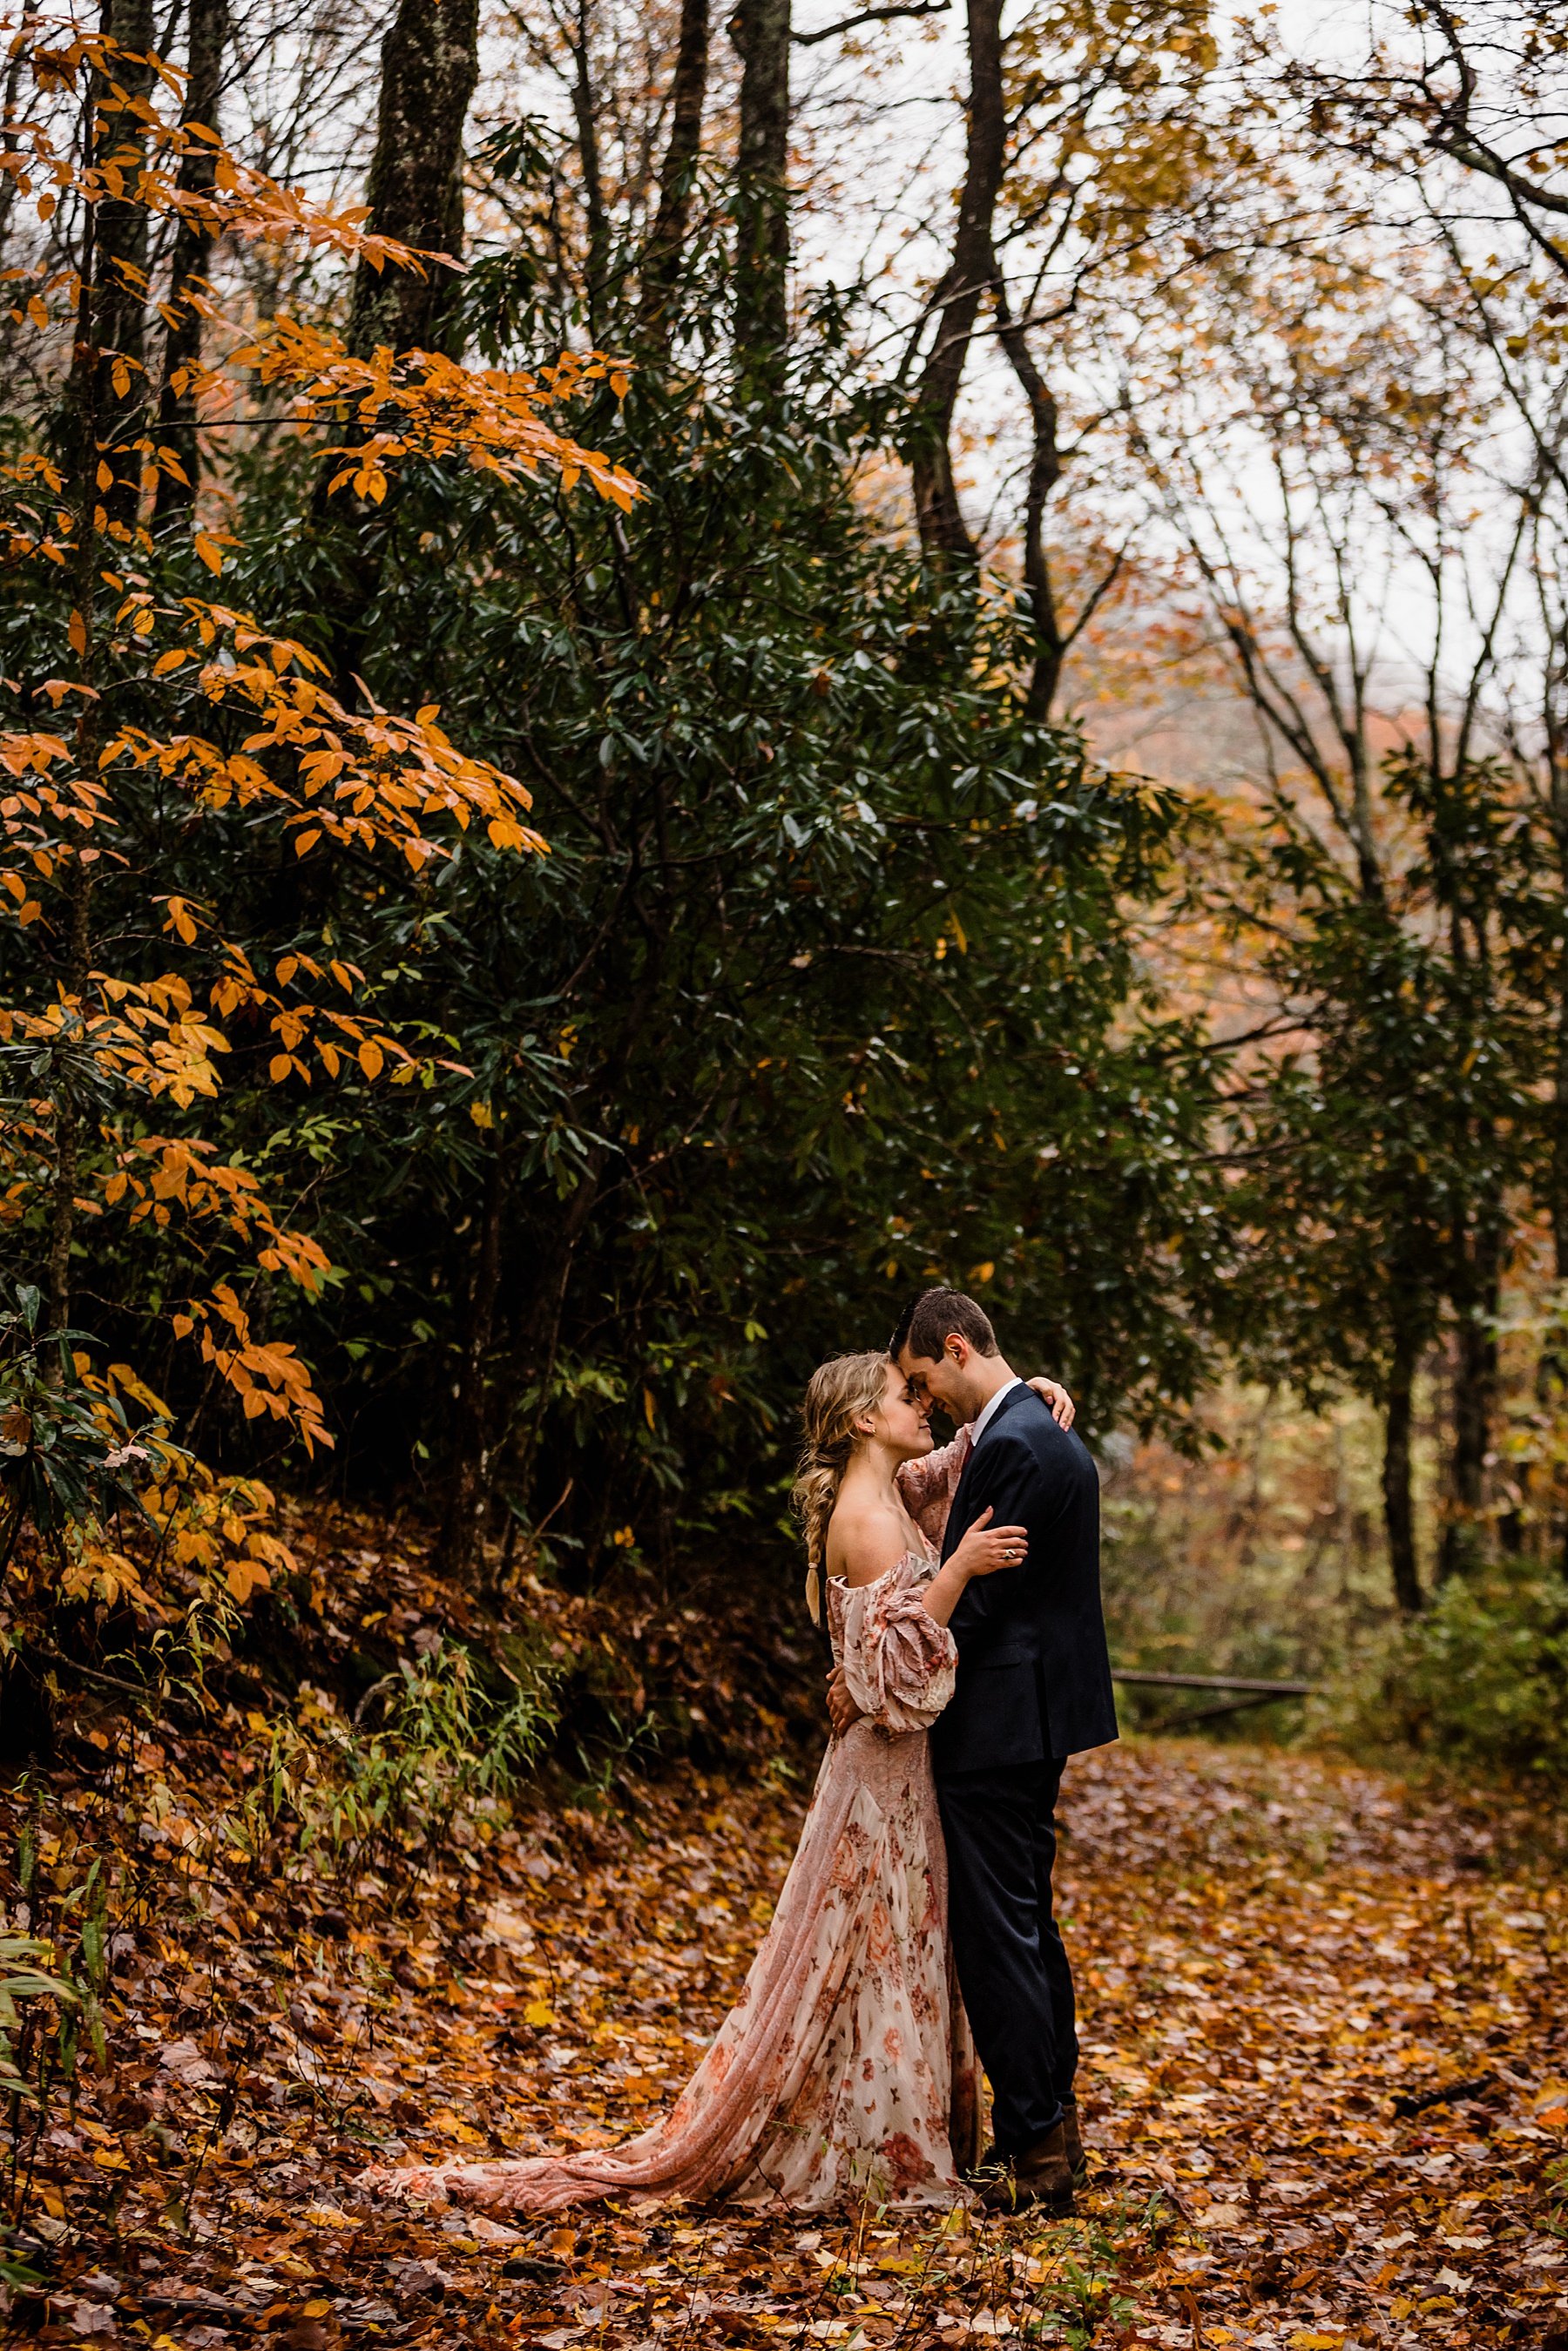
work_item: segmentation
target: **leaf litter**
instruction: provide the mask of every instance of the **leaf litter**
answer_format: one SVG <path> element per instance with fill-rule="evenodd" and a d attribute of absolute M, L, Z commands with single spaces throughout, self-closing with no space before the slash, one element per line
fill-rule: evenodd
<path fill-rule="evenodd" d="M 671 2100 L 738 1987 L 787 1868 L 803 1810 L 803 1782 L 779 1768 L 728 1778 L 686 1767 L 635 1789 L 627 1810 L 502 1806 L 463 1817 L 411 1886 L 363 1875 L 348 1893 L 261 1873 L 205 1832 L 233 1801 L 234 1751 L 164 1734 L 135 1743 L 109 1785 L 62 1768 L 0 1798 L 8 1844 L 31 1826 L 44 1882 L 79 1886 L 88 1856 L 122 1841 L 120 1909 L 107 1919 L 104 2062 L 52 2095 L 28 2146 L 2 2293 L 18 2339 L 318 2351 L 354 2342 L 576 2351 L 775 2343 L 913 2346 L 997 2340 L 1293 2351 L 1511 2342 L 1568 2351 L 1568 1910 L 1556 1855 L 1521 1837 L 1519 1810 L 1422 1797 L 1368 1771 L 1269 1750 L 1135 1741 L 1076 1761 L 1067 1780 L 1061 1909 L 1081 1985 L 1083 2106 L 1094 2174 L 1071 2220 L 905 2218 L 876 2210 L 824 2217 L 601 2207 L 532 2222 L 369 2200 L 353 2184 L 365 2162 L 608 2145 Z"/>

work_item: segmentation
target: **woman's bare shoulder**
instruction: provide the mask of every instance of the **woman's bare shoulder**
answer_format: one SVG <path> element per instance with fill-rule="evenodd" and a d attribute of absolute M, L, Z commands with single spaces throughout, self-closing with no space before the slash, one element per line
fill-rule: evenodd
<path fill-rule="evenodd" d="M 840 1577 L 852 1588 L 871 1584 L 894 1569 L 910 1550 L 908 1529 L 902 1517 L 878 1502 L 841 1501 L 831 1522 L 827 1562 L 830 1574 Z"/>

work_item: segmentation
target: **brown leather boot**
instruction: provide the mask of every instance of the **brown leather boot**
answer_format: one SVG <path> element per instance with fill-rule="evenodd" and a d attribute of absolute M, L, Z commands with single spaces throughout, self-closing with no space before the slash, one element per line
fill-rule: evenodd
<path fill-rule="evenodd" d="M 1069 2093 L 1062 2101 L 1062 2123 L 1065 2137 L 1065 2151 L 1076 2185 L 1086 2182 L 1089 2168 L 1086 2151 L 1081 2130 L 1078 2106 L 1075 2095 Z M 988 2143 L 973 2169 L 966 2172 L 965 2178 L 977 2182 L 1002 2168 L 1004 2163 L 994 2143 Z"/>
<path fill-rule="evenodd" d="M 1069 2094 L 1062 2102 L 1062 2122 L 1066 2156 L 1075 2182 L 1081 2184 L 1086 2179 L 1088 2172 L 1087 2158 L 1080 2126 L 1079 2111 L 1075 2095 Z"/>
<path fill-rule="evenodd" d="M 980 2184 L 979 2200 L 986 2210 L 1006 2214 L 1040 2207 L 1061 2215 L 1071 2211 L 1073 2200 L 1073 2176 L 1066 2149 L 1066 2124 L 1060 2122 L 1047 2136 L 1017 2158 L 1007 2158 Z"/>

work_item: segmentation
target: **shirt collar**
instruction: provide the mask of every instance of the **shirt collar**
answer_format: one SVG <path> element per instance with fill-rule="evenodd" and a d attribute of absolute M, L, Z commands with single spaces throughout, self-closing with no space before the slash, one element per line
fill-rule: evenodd
<path fill-rule="evenodd" d="M 971 1425 L 971 1445 L 977 1445 L 1003 1402 L 1015 1390 L 1025 1384 L 1016 1375 L 994 1394 Z"/>

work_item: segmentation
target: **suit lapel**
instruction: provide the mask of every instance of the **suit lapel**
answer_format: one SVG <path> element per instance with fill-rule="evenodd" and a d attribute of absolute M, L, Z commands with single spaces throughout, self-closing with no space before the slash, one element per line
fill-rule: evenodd
<path fill-rule="evenodd" d="M 1020 1398 L 1033 1394 L 1025 1384 L 1020 1383 L 1009 1391 L 998 1408 L 978 1444 L 971 1440 L 963 1462 L 948 1518 L 942 1548 L 942 1558 L 945 1562 L 966 1530 L 967 1523 L 963 1512 L 965 1489 L 979 1447 L 1016 1406 Z"/>
<path fill-rule="evenodd" d="M 941 1556 L 945 1562 L 960 1536 L 955 1533 L 955 1529 L 962 1526 L 961 1507 L 965 1487 L 975 1455 L 975 1446 L 967 1426 L 960 1433 L 960 1439 L 968 1438 L 962 1456 L 957 1481 L 955 1487 L 945 1530 Z"/>

